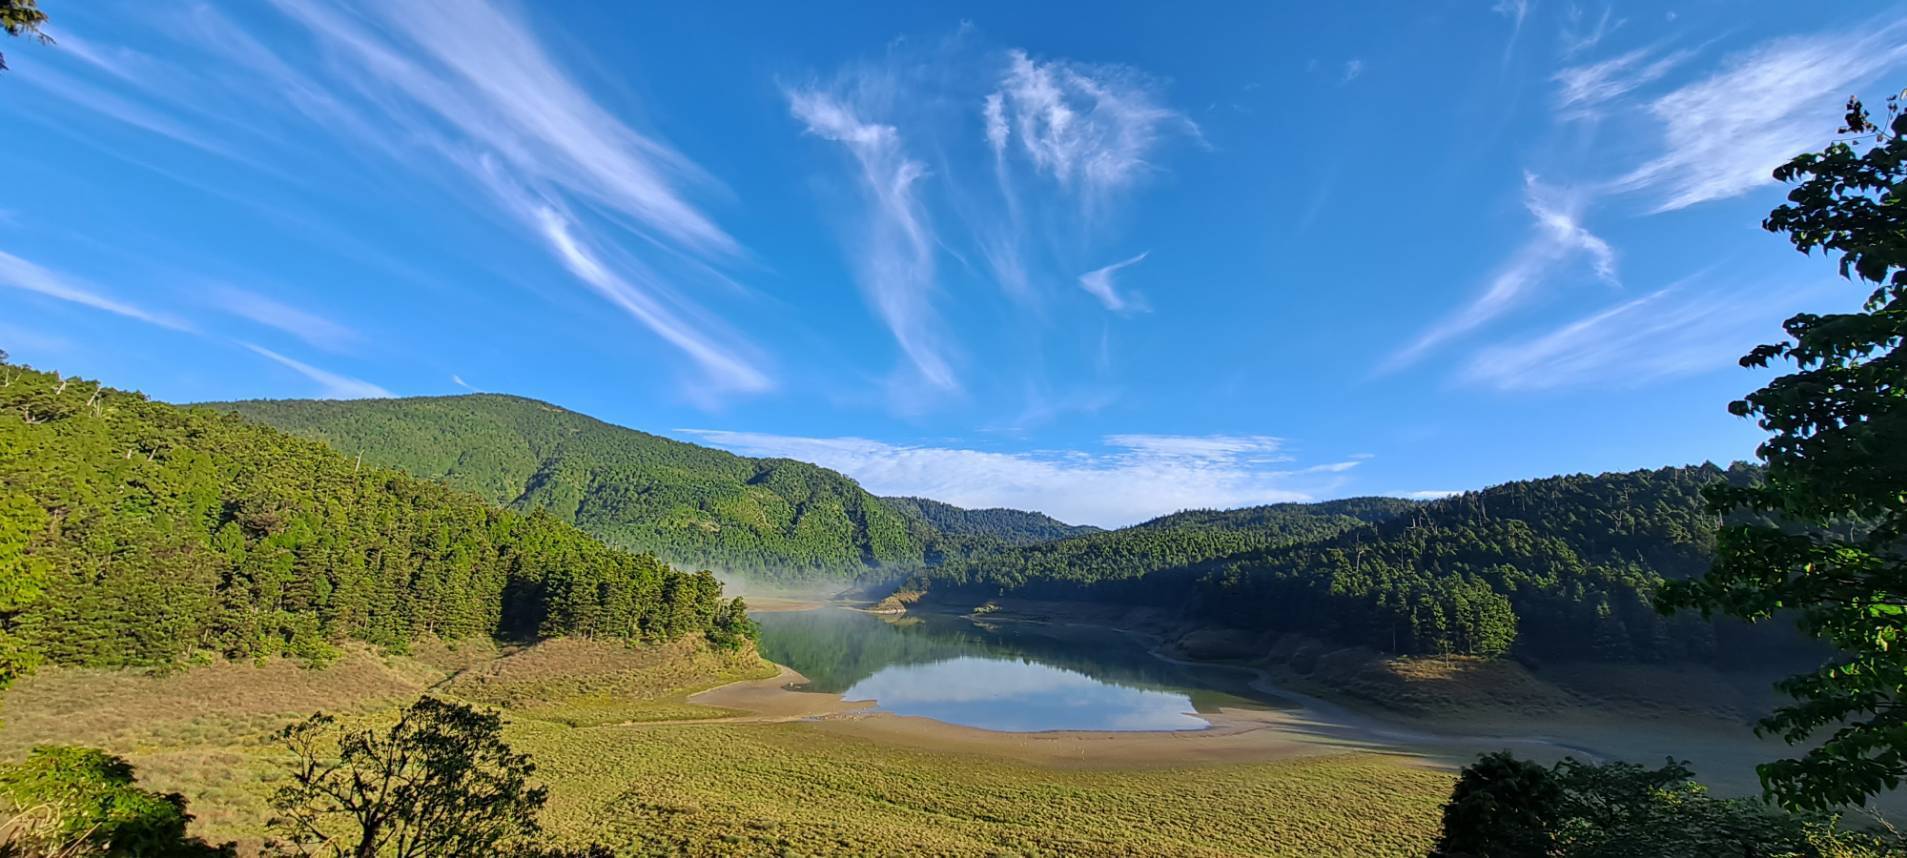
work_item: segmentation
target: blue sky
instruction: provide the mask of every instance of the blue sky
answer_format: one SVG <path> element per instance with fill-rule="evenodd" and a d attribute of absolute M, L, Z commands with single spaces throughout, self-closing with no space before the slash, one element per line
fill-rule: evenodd
<path fill-rule="evenodd" d="M 1907 82 L 1907 5 L 1837 2 L 1797 16 L 1791 3 L 1093 4 L 763 4 L 720 11 L 661 4 L 286 0 L 169 5 L 43 0 L 55 46 L 9 40 L 0 97 L 10 180 L 0 195 L 0 345 L 20 360 L 177 400 L 507 392 L 542 398 L 613 422 L 754 454 L 793 455 L 847 471 L 876 491 L 1040 509 L 1069 520 L 1116 526 L 1177 509 L 1370 494 L 1429 495 L 1526 477 L 1747 458 L 1759 433 L 1724 407 L 1759 381 L 1733 361 L 1796 310 L 1851 307 L 1862 292 L 1757 227 L 1782 194 L 1767 170 L 1831 137 L 1848 94 L 1876 100 Z"/>

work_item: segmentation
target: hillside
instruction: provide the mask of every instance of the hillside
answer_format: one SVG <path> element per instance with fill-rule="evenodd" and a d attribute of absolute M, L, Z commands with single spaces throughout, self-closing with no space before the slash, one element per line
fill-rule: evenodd
<path fill-rule="evenodd" d="M 1386 498 L 1357 498 L 1313 504 L 1289 503 L 1229 510 L 1197 510 L 1175 513 L 1115 531 L 1095 531 L 1043 543 L 998 548 L 955 559 L 915 577 L 915 588 L 989 589 L 1021 596 L 1042 597 L 1071 594 L 1083 586 L 1124 582 L 1214 559 L 1263 548 L 1325 538 L 1359 526 L 1404 514 L 1416 506 L 1415 502 Z"/>
<path fill-rule="evenodd" d="M 1097 532 L 1101 529 L 1088 525 L 1071 525 L 1041 513 L 1002 508 L 969 509 L 925 498 L 913 497 L 884 497 L 883 501 L 907 517 L 921 521 L 942 535 L 957 537 L 976 537 L 995 540 L 1008 545 L 1023 545 Z"/>
<path fill-rule="evenodd" d="M 349 459 L 328 447 L 208 409 L 175 407 L 89 381 L 0 364 L 0 667 L 40 660 L 92 666 L 170 664 L 204 655 L 328 657 L 335 644 L 354 639 L 400 650 L 421 637 L 570 635 L 663 640 L 698 631 L 729 640 L 747 627 L 713 576 L 682 574 L 649 556 L 611 549 L 550 515 L 502 510 L 469 493 Z"/>
<path fill-rule="evenodd" d="M 813 465 L 782 459 L 754 459 L 608 424 L 543 402 L 511 396 L 483 395 L 347 401 L 273 400 L 210 404 L 298 435 L 325 441 L 345 454 L 470 491 L 519 510 L 543 510 L 620 548 L 652 552 L 671 561 L 785 581 L 858 575 L 870 568 L 918 568 L 932 535 L 845 476 Z"/>
<path fill-rule="evenodd" d="M 1176 610 L 1192 623 L 1270 633 L 1295 632 L 1388 652 L 1656 662 L 1684 661 L 1750 663 L 1763 657 L 1804 658 L 1781 623 L 1750 627 L 1683 614 L 1668 618 L 1655 611 L 1651 599 L 1662 580 L 1691 577 L 1707 569 L 1714 548 L 1713 516 L 1704 509 L 1700 489 L 1713 481 L 1753 479 L 1753 468 L 1704 466 L 1520 481 L 1424 504 L 1357 501 L 1171 516 L 1123 530 L 999 552 L 918 575 L 902 587 L 932 600 L 971 600 L 1000 595 L 1140 604 Z"/>

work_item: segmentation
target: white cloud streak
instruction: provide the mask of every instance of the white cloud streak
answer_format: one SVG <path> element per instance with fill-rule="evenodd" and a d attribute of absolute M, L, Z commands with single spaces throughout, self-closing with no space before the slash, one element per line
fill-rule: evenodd
<path fill-rule="evenodd" d="M 1648 113 L 1660 124 L 1662 152 L 1612 183 L 1615 190 L 1643 192 L 1656 198 L 1655 211 L 1670 211 L 1712 200 L 1732 197 L 1772 182 L 1771 170 L 1800 152 L 1818 148 L 1831 138 L 1840 117 L 1837 101 L 1907 60 L 1907 24 L 1888 19 L 1878 26 L 1830 34 L 1778 39 L 1729 58 L 1718 72 L 1660 96 L 1649 104 Z"/>
<path fill-rule="evenodd" d="M 1131 309 L 1137 309 L 1131 299 L 1120 294 L 1115 285 L 1114 276 L 1119 271 L 1143 261 L 1147 257 L 1147 252 L 1141 252 L 1133 257 L 1101 267 L 1080 276 L 1078 281 L 1082 288 L 1099 300 L 1109 310 L 1119 312 Z"/>
<path fill-rule="evenodd" d="M 280 8 L 337 47 L 346 50 L 411 101 L 507 160 L 514 169 L 560 186 L 574 194 L 624 213 L 657 232 L 704 252 L 733 253 L 740 247 L 706 215 L 685 200 L 679 185 L 708 179 L 693 163 L 667 145 L 630 129 L 601 107 L 560 70 L 529 34 L 530 26 L 487 3 L 444 0 L 403 0 L 372 5 L 384 22 L 437 62 L 435 68 L 410 60 L 410 54 L 365 35 L 364 22 L 302 0 L 272 0 Z"/>
<path fill-rule="evenodd" d="M 693 391 L 757 393 L 775 386 L 747 343 L 715 326 L 669 288 L 665 277 L 630 255 L 611 254 L 617 240 L 573 212 L 594 211 L 648 248 L 706 273 L 708 260 L 733 261 L 747 256 L 738 243 L 687 197 L 687 189 L 715 184 L 698 166 L 665 143 L 631 128 L 597 103 L 557 65 L 533 36 L 530 24 L 488 2 L 407 0 L 356 6 L 337 6 L 302 0 L 271 0 L 277 9 L 306 28 L 330 58 L 338 80 L 319 80 L 293 68 L 221 16 L 200 14 L 191 26 L 225 36 L 218 41 L 230 58 L 272 81 L 285 93 L 289 106 L 310 120 L 405 166 L 427 170 L 450 164 L 578 280 L 689 358 L 704 377 Z"/>
<path fill-rule="evenodd" d="M 1038 169 L 1066 187 L 1080 191 L 1090 205 L 1103 200 L 1107 194 L 1128 187 L 1154 169 L 1149 159 L 1165 134 L 1174 130 L 1197 136 L 1197 126 L 1181 114 L 1160 104 L 1153 82 L 1127 67 L 1086 65 L 1059 60 L 1038 61 L 1021 50 L 1009 51 L 999 90 L 986 100 L 987 139 L 1000 153 L 1009 138 L 1018 142 L 1022 154 Z"/>
<path fill-rule="evenodd" d="M 1530 0 L 1499 0 L 1491 7 L 1494 13 L 1510 19 L 1512 23 L 1512 29 L 1509 37 L 1506 41 L 1501 61 L 1507 66 L 1512 57 L 1530 9 Z"/>
<path fill-rule="evenodd" d="M 1459 374 L 1462 382 L 1506 392 L 1579 387 L 1630 388 L 1665 379 L 1729 367 L 1755 343 L 1779 334 L 1778 323 L 1795 297 L 1786 293 L 1743 296 L 1738 290 L 1690 291 L 1692 277 L 1649 294 L 1608 307 L 1539 336 L 1485 348 L 1475 354 Z"/>
<path fill-rule="evenodd" d="M 208 295 L 216 309 L 289 334 L 313 346 L 334 352 L 344 351 L 361 341 L 356 331 L 317 314 L 287 304 L 265 295 L 232 286 L 221 285 L 210 287 Z"/>
<path fill-rule="evenodd" d="M 1558 84 L 1557 105 L 1566 119 L 1598 116 L 1596 109 L 1660 79 L 1696 54 L 1694 50 L 1680 50 L 1662 54 L 1655 48 L 1642 48 L 1594 63 L 1566 68 L 1558 72 L 1552 79 Z"/>
<path fill-rule="evenodd" d="M 389 398 L 395 394 L 373 383 L 323 370 L 254 344 L 241 343 L 248 349 L 259 355 L 287 367 L 319 385 L 318 398 L 333 399 Z"/>
<path fill-rule="evenodd" d="M 710 380 L 728 390 L 743 392 L 761 392 L 773 387 L 769 378 L 750 364 L 721 349 L 693 331 L 693 327 L 680 319 L 655 297 L 654 291 L 639 288 L 600 261 L 597 256 L 578 236 L 574 221 L 546 205 L 534 210 L 534 216 L 542 233 L 568 270 L 608 300 L 694 360 L 707 374 Z"/>
<path fill-rule="evenodd" d="M 1628 19 L 1612 19 L 1614 8 L 1606 5 L 1594 25 L 1584 26 L 1586 20 L 1581 6 L 1571 5 L 1566 14 L 1566 24 L 1561 36 L 1563 57 L 1571 57 L 1595 47 L 1605 38 L 1626 24 Z"/>
<path fill-rule="evenodd" d="M 941 328 L 934 310 L 936 239 L 917 186 L 928 171 L 924 163 L 909 156 L 897 127 L 863 119 L 847 95 L 812 89 L 796 89 L 785 92 L 793 116 L 804 124 L 807 134 L 842 145 L 854 159 L 856 182 L 865 198 L 859 243 L 852 248 L 859 286 L 922 379 L 941 390 L 955 390 L 960 386 L 939 333 Z"/>
<path fill-rule="evenodd" d="M 91 285 L 55 272 L 0 250 L 0 284 L 177 331 L 192 332 L 194 328 L 185 321 L 164 313 L 153 311 L 104 295 Z"/>
<path fill-rule="evenodd" d="M 1225 508 L 1309 499 L 1340 484 L 1343 473 L 1363 460 L 1336 462 L 1308 468 L 1290 468 L 1280 439 L 1264 436 L 1113 435 L 1104 439 L 1104 451 L 1000 452 L 945 447 L 900 445 L 854 437 L 816 438 L 718 430 L 677 430 L 706 442 L 748 455 L 791 457 L 842 471 L 876 494 L 925 496 L 968 507 L 1004 507 L 1037 510 L 1069 522 L 1118 527 L 1189 508 Z"/>
<path fill-rule="evenodd" d="M 1524 204 L 1534 221 L 1534 231 L 1492 278 L 1485 292 L 1456 313 L 1437 323 L 1381 366 L 1380 372 L 1397 369 L 1415 362 L 1434 348 L 1492 321 L 1520 302 L 1529 290 L 1554 274 L 1559 265 L 1576 257 L 1586 257 L 1596 277 L 1611 284 L 1616 282 L 1616 254 L 1610 245 L 1581 224 L 1582 198 L 1579 194 L 1543 185 L 1534 175 L 1525 174 Z"/>

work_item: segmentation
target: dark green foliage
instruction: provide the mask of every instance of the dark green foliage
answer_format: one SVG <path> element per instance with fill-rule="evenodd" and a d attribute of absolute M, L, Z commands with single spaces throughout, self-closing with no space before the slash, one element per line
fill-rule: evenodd
<path fill-rule="evenodd" d="M 1070 525 L 1041 513 L 1002 508 L 968 509 L 925 498 L 913 497 L 889 497 L 882 500 L 908 518 L 919 520 L 939 534 L 950 537 L 973 537 L 992 540 L 1004 545 L 1024 545 L 1098 532 L 1100 528 L 1087 525 Z"/>
<path fill-rule="evenodd" d="M 1454 858 L 1514 858 L 1549 855 L 1555 844 L 1564 796 L 1562 787 L 1550 769 L 1533 762 L 1518 759 L 1506 751 L 1483 755 L 1477 762 L 1464 768 L 1443 813 L 1442 832 L 1434 854 Z"/>
<path fill-rule="evenodd" d="M 1317 504 L 1284 504 L 1227 511 L 1205 510 L 1181 512 L 1121 530 L 1095 532 L 1045 543 L 996 549 L 951 559 L 909 583 L 916 589 L 938 588 L 1047 598 L 1077 596 L 1088 593 L 1100 598 L 1111 597 L 1115 591 L 1135 592 L 1126 584 L 1162 572 L 1183 569 L 1210 559 L 1241 554 L 1254 549 L 1328 537 L 1413 507 L 1412 502 L 1390 499 L 1355 499 Z"/>
<path fill-rule="evenodd" d="M 1501 752 L 1485 755 L 1463 771 L 1444 812 L 1443 830 L 1433 855 L 1439 858 L 1667 858 L 1683 856 L 1751 856 L 1755 858 L 1852 858 L 1896 854 L 1905 845 L 1890 838 L 1842 831 L 1834 816 L 1787 813 L 1752 799 L 1723 799 L 1710 796 L 1685 764 L 1672 760 L 1657 769 L 1621 762 L 1590 764 L 1568 758 L 1549 768 Z"/>
<path fill-rule="evenodd" d="M 215 406 L 299 435 L 324 440 L 345 454 L 466 489 L 520 510 L 544 510 L 620 548 L 651 552 L 677 563 L 715 568 L 778 581 L 853 577 L 872 568 L 916 569 L 923 563 L 931 530 L 919 530 L 900 512 L 837 472 L 786 459 L 752 459 L 607 424 L 542 402 L 508 396 L 476 395 L 339 402 L 290 400 L 229 403 Z"/>
<path fill-rule="evenodd" d="M 53 41 L 40 31 L 48 17 L 37 6 L 37 0 L 0 0 L 0 27 L 7 35 L 17 37 L 25 35 L 38 40 L 44 44 Z M 0 53 L 0 71 L 7 70 L 4 55 Z"/>
<path fill-rule="evenodd" d="M 47 516 L 39 506 L 23 496 L 0 495 L 0 691 L 10 686 L 17 676 L 31 669 L 38 655 L 11 631 L 27 608 L 39 599 L 49 577 L 46 561 L 27 552 L 34 538 L 46 529 Z M 15 455 L 17 451 L 8 446 L 6 435 L 0 435 L 0 457 Z"/>
<path fill-rule="evenodd" d="M 153 793 L 136 786 L 133 767 L 120 758 L 95 749 L 54 746 L 35 747 L 23 763 L 0 768 L 0 795 L 10 807 L 0 825 L 0 856 L 128 856 L 132 858 L 213 858 L 235 854 L 231 847 L 214 847 L 186 833 L 191 818 L 182 795 Z"/>
<path fill-rule="evenodd" d="M 749 617 L 745 602 L 740 596 L 731 601 L 718 605 L 707 634 L 709 641 L 718 648 L 726 650 L 736 650 L 758 639 L 760 630 L 759 625 Z"/>
<path fill-rule="evenodd" d="M 537 816 L 548 798 L 546 789 L 528 785 L 536 767 L 528 756 L 513 752 L 502 739 L 502 721 L 497 714 L 425 696 L 406 709 L 396 724 L 386 729 L 344 729 L 323 712 L 288 728 L 280 736 L 294 756 L 288 783 L 274 794 L 271 828 L 282 837 L 271 845 L 279 854 L 365 858 L 449 858 L 453 856 L 594 856 L 599 850 L 547 851 L 537 843 L 542 831 Z"/>
<path fill-rule="evenodd" d="M 1753 419 L 1772 434 L 1757 450 L 1765 465 L 1764 480 L 1717 489 L 1709 497 L 1717 512 L 1745 510 L 1772 517 L 1787 526 L 1747 519 L 1721 528 L 1716 564 L 1705 577 L 1666 592 L 1663 608 L 1693 607 L 1761 621 L 1783 610 L 1796 611 L 1802 631 L 1830 642 L 1844 657 L 1778 686 L 1798 700 L 1762 722 L 1759 729 L 1793 743 L 1818 742 L 1804 756 L 1761 766 L 1762 783 L 1771 795 L 1788 806 L 1818 808 L 1860 802 L 1907 779 L 1907 555 L 1907 328 L 1907 119 L 1892 98 L 1885 129 L 1873 125 L 1859 101 L 1849 101 L 1845 133 L 1856 137 L 1795 158 L 1774 172 L 1778 180 L 1795 183 L 1786 203 L 1772 212 L 1763 227 L 1786 235 L 1799 251 L 1838 255 L 1840 274 L 1873 290 L 1859 313 L 1798 314 L 1784 324 L 1789 341 L 1758 347 L 1740 362 L 1746 367 L 1764 367 L 1784 358 L 1796 369 L 1730 406 L 1731 413 Z"/>
<path fill-rule="evenodd" d="M 1128 529 L 979 554 L 918 575 L 903 587 L 939 595 L 1094 599 L 1176 609 L 1192 620 L 1254 630 L 1297 632 L 1401 654 L 1452 654 L 1622 661 L 1761 660 L 1773 652 L 1789 659 L 1808 655 L 1778 633 L 1751 633 L 1739 625 L 1659 616 L 1650 600 L 1663 580 L 1693 577 L 1706 569 L 1713 550 L 1713 517 L 1704 506 L 1702 488 L 1716 480 L 1749 481 L 1753 469 L 1706 466 L 1522 481 L 1425 504 L 1389 499 L 1363 499 L 1172 515 Z"/>
<path fill-rule="evenodd" d="M 1717 637 L 1741 632 L 1691 618 L 1667 620 L 1654 611 L 1650 599 L 1664 579 L 1691 577 L 1706 568 L 1712 548 L 1712 520 L 1702 504 L 1702 487 L 1722 479 L 1748 480 L 1751 470 L 1705 466 L 1515 482 L 1423 505 L 1409 514 L 1318 541 L 1272 548 L 1220 560 L 1196 570 L 1199 614 L 1246 627 L 1296 630 L 1397 653 L 1500 655 L 1510 648 L 1531 657 L 1625 661 L 1706 660 L 1718 654 Z M 1763 645 L 1729 653 L 1732 658 L 1767 652 Z"/>
<path fill-rule="evenodd" d="M 362 467 L 325 446 L 207 409 L 180 408 L 53 374 L 0 364 L 0 587 L 0 659 L 24 649 L 63 663 L 103 666 L 174 663 L 198 651 L 244 657 L 284 654 L 321 660 L 341 641 L 356 639 L 399 649 L 421 634 L 441 637 L 578 635 L 659 640 L 713 630 L 724 603 L 713 575 L 679 573 L 651 557 L 612 550 L 540 510 L 529 515 L 498 509 L 469 494 L 382 468 Z"/>

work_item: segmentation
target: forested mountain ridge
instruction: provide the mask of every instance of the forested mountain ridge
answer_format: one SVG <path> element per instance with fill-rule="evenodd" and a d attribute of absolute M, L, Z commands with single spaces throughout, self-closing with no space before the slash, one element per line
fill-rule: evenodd
<path fill-rule="evenodd" d="M 512 396 L 476 394 L 463 396 L 344 401 L 266 400 L 207 404 L 293 433 L 325 441 L 345 454 L 466 489 L 520 510 L 544 510 L 620 548 L 648 551 L 675 562 L 784 580 L 851 577 L 872 568 L 917 568 L 925 562 L 926 544 L 933 535 L 844 475 L 815 465 L 784 459 L 754 459 L 617 426 L 543 402 Z"/>
<path fill-rule="evenodd" d="M 968 536 L 994 539 L 1009 545 L 1024 545 L 1101 531 L 1092 525 L 1071 525 L 1041 513 L 1005 508 L 969 509 L 926 498 L 916 497 L 882 497 L 883 501 L 910 518 L 921 520 L 944 536 Z"/>
<path fill-rule="evenodd" d="M 37 659 L 96 666 L 175 663 L 194 654 L 323 656 L 335 643 L 352 639 L 399 648 L 418 637 L 582 635 L 662 640 L 697 631 L 727 642 L 747 633 L 740 605 L 724 601 L 713 575 L 680 573 L 650 556 L 612 549 L 550 515 L 503 510 L 467 492 L 353 460 L 329 447 L 210 409 L 173 406 L 83 380 L 0 363 L 0 661 L 16 666 Z"/>
<path fill-rule="evenodd" d="M 1177 610 L 1194 622 L 1260 631 L 1297 632 L 1397 653 L 1456 653 L 1629 661 L 1752 659 L 1774 641 L 1788 642 L 1783 629 L 1708 622 L 1692 615 L 1661 616 L 1651 597 L 1663 581 L 1700 575 L 1713 558 L 1715 519 L 1702 502 L 1702 486 L 1724 480 L 1743 484 L 1756 478 L 1755 468 L 1703 466 L 1517 481 L 1428 503 L 1354 501 L 1169 516 L 1128 529 L 993 553 L 925 572 L 901 586 L 934 597 L 981 598 L 996 595 L 1123 602 Z M 1204 524 L 1256 514 L 1276 529 L 1234 530 Z"/>
<path fill-rule="evenodd" d="M 950 558 L 945 564 L 917 575 L 906 587 L 922 590 L 937 587 L 996 589 L 1032 596 L 1070 593 L 1082 585 L 1131 580 L 1261 548 L 1329 537 L 1343 531 L 1403 514 L 1417 506 L 1416 502 L 1392 498 L 1356 498 L 1318 503 L 1287 503 L 1227 510 L 1191 510 L 1174 513 L 1119 530 L 1091 532 L 1047 542 L 975 552 L 971 556 Z"/>

